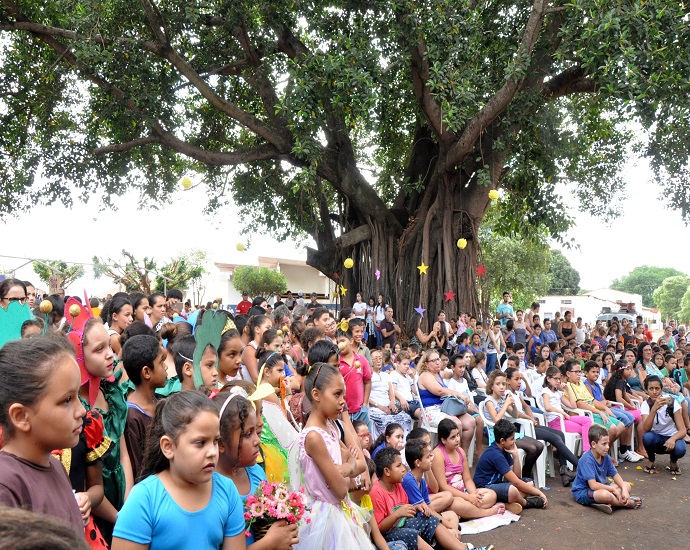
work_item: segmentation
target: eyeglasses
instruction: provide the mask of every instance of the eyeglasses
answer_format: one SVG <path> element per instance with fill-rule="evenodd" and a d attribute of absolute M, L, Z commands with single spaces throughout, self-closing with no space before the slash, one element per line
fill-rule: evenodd
<path fill-rule="evenodd" d="M 9 302 L 18 302 L 23 305 L 26 301 L 27 298 L 25 297 L 10 297 L 4 299 L 8 301 Z"/>
<path fill-rule="evenodd" d="M 430 362 L 440 362 L 440 358 L 436 358 L 434 359 L 429 359 L 427 360 L 428 364 Z"/>
<path fill-rule="evenodd" d="M 370 432 L 365 432 L 367 433 L 358 434 L 359 437 L 362 438 L 366 438 L 371 436 Z"/>

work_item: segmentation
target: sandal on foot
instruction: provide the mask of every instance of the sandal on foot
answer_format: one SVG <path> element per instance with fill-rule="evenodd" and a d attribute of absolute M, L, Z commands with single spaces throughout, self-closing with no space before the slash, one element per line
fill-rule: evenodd
<path fill-rule="evenodd" d="M 496 515 L 500 515 L 504 513 L 506 509 L 506 505 L 505 505 L 502 503 L 497 503 L 493 505 L 492 508 L 497 510 Z"/>
<path fill-rule="evenodd" d="M 675 466 L 666 466 L 666 468 L 664 469 L 668 470 L 671 475 L 677 475 L 675 476 L 681 475 L 681 471 L 679 467 L 677 465 Z"/>
<path fill-rule="evenodd" d="M 632 509 L 637 509 L 641 507 L 642 501 L 641 497 L 635 496 L 631 496 L 630 499 L 630 503 L 627 507 L 627 508 Z"/>
<path fill-rule="evenodd" d="M 522 512 L 523 508 L 522 507 L 519 503 L 510 503 L 506 505 L 505 510 L 519 516 Z"/>
<path fill-rule="evenodd" d="M 643 469 L 644 472 L 650 474 L 658 474 L 659 472 L 659 470 L 657 469 L 655 464 L 650 465 L 652 466 L 644 466 Z"/>
<path fill-rule="evenodd" d="M 591 505 L 594 508 L 607 514 L 612 514 L 613 510 L 611 506 L 607 504 L 596 503 Z"/>

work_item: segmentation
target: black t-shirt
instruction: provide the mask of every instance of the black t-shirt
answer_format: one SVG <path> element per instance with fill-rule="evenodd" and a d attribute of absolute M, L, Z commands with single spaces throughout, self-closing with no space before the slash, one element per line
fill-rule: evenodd
<path fill-rule="evenodd" d="M 620 379 L 615 382 L 614 386 L 608 385 L 607 386 L 604 391 L 604 396 L 607 400 L 612 401 L 617 401 L 616 397 L 615 390 L 620 390 L 623 394 L 632 392 L 630 387 L 624 380 Z"/>
<path fill-rule="evenodd" d="M 379 323 L 379 326 L 383 334 L 384 328 L 386 331 L 392 333 L 387 337 L 383 336 L 382 341 L 382 345 L 389 343 L 392 349 L 396 341 L 397 335 L 394 330 L 395 325 L 394 322 L 389 322 L 386 318 Z"/>

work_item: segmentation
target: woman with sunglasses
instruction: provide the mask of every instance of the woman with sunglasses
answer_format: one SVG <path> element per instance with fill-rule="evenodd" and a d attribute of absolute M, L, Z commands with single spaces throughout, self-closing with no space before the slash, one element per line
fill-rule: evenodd
<path fill-rule="evenodd" d="M 0 285 L 0 305 L 6 310 L 11 302 L 18 302 L 22 305 L 26 303 L 27 297 L 27 288 L 21 280 L 11 278 L 9 279 L 5 279 Z"/>

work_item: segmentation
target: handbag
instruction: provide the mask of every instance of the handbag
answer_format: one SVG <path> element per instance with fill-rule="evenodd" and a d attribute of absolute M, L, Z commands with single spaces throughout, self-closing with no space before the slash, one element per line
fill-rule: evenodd
<path fill-rule="evenodd" d="M 458 397 L 454 395 L 449 395 L 442 397 L 441 412 L 452 416 L 460 416 L 467 413 L 467 407 L 464 401 Z"/>

